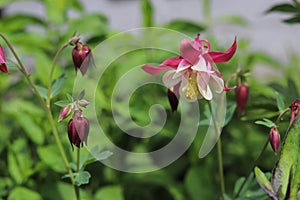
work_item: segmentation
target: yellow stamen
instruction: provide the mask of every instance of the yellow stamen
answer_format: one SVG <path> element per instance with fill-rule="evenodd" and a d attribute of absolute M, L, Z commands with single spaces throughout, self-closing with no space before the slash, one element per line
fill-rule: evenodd
<path fill-rule="evenodd" d="M 186 98 L 191 100 L 196 99 L 199 93 L 198 87 L 197 84 L 196 75 L 197 74 L 193 73 L 189 76 L 188 80 L 188 84 L 185 92 L 185 96 Z"/>

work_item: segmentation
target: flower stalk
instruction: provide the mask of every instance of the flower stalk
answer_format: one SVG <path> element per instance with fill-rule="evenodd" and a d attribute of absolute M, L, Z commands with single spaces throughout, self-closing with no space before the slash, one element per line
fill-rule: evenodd
<path fill-rule="evenodd" d="M 221 196 L 222 200 L 225 200 L 225 187 L 224 178 L 223 167 L 222 150 L 222 146 L 221 139 L 220 136 L 218 140 L 217 143 L 217 148 L 218 162 L 218 166 L 220 182 L 220 186 Z M 211 103 L 211 101 L 208 101 L 209 107 L 212 117 L 212 121 L 213 121 L 216 133 L 216 135 L 220 135 L 220 129 L 217 123 L 215 115 L 214 115 Z"/>
<path fill-rule="evenodd" d="M 68 174 L 72 174 L 72 171 L 70 167 L 69 168 L 69 163 L 65 153 L 56 128 L 51 110 L 50 102 L 51 86 L 55 65 L 61 52 L 66 48 L 66 44 L 61 47 L 56 54 L 51 68 L 50 77 L 49 75 L 48 95 L 46 101 L 43 98 L 38 91 L 38 90 L 33 81 L 30 75 L 26 70 L 25 66 L 24 66 L 16 52 L 9 41 L 7 39 L 1 32 L 0 36 L 5 42 L 15 58 L 17 62 L 17 66 L 20 71 L 26 78 L 29 84 L 33 90 L 35 95 L 36 95 L 40 103 L 46 112 L 47 118 L 49 121 L 52 132 L 53 135 L 60 154 L 63 160 L 66 170 Z M 79 196 L 76 194 L 80 191 L 76 188 L 75 184 L 75 180 L 73 176 L 70 176 L 70 179 L 75 191 L 77 200 L 79 200 Z"/>

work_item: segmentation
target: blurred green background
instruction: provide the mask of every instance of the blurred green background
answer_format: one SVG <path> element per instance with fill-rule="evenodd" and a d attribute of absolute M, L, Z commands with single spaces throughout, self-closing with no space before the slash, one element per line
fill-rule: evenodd
<path fill-rule="evenodd" d="M 299 97 L 300 81 L 298 77 L 300 60 L 298 53 L 287 45 L 279 46 L 287 38 L 275 38 L 269 52 L 262 48 L 255 48 L 252 35 L 237 35 L 238 30 L 245 32 L 250 31 L 258 35 L 261 42 L 270 40 L 269 36 L 253 29 L 247 18 L 235 13 L 214 18 L 216 12 L 213 8 L 217 1 L 197 1 L 200 18 L 196 18 L 176 16 L 176 10 L 170 10 L 172 1 L 167 2 L 171 5 L 165 9 L 164 15 L 168 17 L 168 12 L 175 12 L 175 18 L 163 23 L 155 15 L 159 6 L 158 1 L 136 1 L 139 17 L 134 19 L 140 27 L 157 26 L 178 31 L 194 38 L 198 32 L 211 42 L 213 49 L 225 50 L 231 43 L 235 35 L 238 37 L 238 51 L 230 62 L 217 66 L 226 80 L 239 66 L 244 70 L 250 70 L 251 75 L 248 79 L 250 90 L 250 95 L 245 114 L 241 117 L 235 112 L 229 124 L 222 131 L 224 172 L 228 199 L 233 199 L 243 178 L 247 173 L 269 135 L 268 128 L 253 123 L 263 118 L 274 120 L 279 113 L 276 103 L 275 91 L 282 97 L 287 106 Z M 13 63 L 8 60 L 9 75 L 0 73 L 0 170 L 0 199 L 32 199 L 67 200 L 74 199 L 74 191 L 68 179 L 61 179 L 65 172 L 63 163 L 56 148 L 46 116 L 27 83 Z M 37 85 L 46 86 L 52 60 L 58 48 L 70 38 L 76 31 L 91 49 L 103 41 L 129 27 L 123 26 L 118 29 L 116 21 L 111 27 L 110 17 L 99 11 L 87 11 L 86 7 L 92 7 L 89 1 L 69 0 L 37 0 L 33 2 L 43 11 L 31 7 L 35 12 L 18 12 L 20 5 L 26 5 L 26 1 L 1 0 L 0 5 L 1 11 L 0 30 L 14 46 Z M 200 134 L 205 127 L 199 127 L 199 133 L 186 153 L 176 161 L 167 167 L 154 172 L 139 174 L 126 173 L 114 170 L 98 162 L 88 165 L 87 169 L 92 176 L 89 183 L 81 187 L 82 199 L 109 200 L 152 200 L 156 199 L 171 200 L 187 200 L 218 199 L 220 195 L 216 148 L 203 159 L 198 159 L 198 152 L 204 136 Z M 113 119 L 109 102 L 114 86 L 121 75 L 132 66 L 153 62 L 160 63 L 171 55 L 159 53 L 150 59 L 137 53 L 128 55 L 128 59 L 119 59 L 112 63 L 103 76 L 103 84 L 97 94 L 100 103 L 98 116 L 105 131 L 114 143 L 123 148 L 130 150 L 142 150 L 147 152 L 157 149 L 172 140 L 176 132 L 180 113 L 171 113 L 166 94 L 166 89 L 158 86 L 146 86 L 136 91 L 130 103 L 131 114 L 136 122 L 141 125 L 148 123 L 148 108 L 158 102 L 167 109 L 168 117 L 167 125 L 155 138 L 138 140 L 123 133 L 116 125 Z M 55 78 L 65 73 L 66 81 L 61 92 L 53 102 L 66 98 L 64 93 L 72 93 L 75 76 L 71 55 L 71 47 L 63 52 L 55 72 Z M 279 21 L 280 29 L 295 30 L 288 27 L 299 27 L 299 7 L 286 0 L 290 6 L 270 9 L 269 5 L 255 18 L 259 21 L 262 15 L 273 15 L 263 11 L 280 12 L 279 16 L 288 19 L 284 23 Z M 252 176 L 238 199 L 268 199 Z M 269 146 L 258 164 L 262 170 L 271 171 L 278 159 Z M 56 124 L 70 161 L 74 160 L 67 136 L 66 129 L 67 123 Z M 282 138 L 288 125 L 289 118 L 285 116 L 279 127 Z M 228 105 L 235 104 L 234 92 L 227 92 Z M 292 36 L 287 37 L 296 43 L 298 33 L 289 31 Z M 53 105 L 53 115 L 58 118 L 60 108 Z M 13 59 L 2 39 L 0 44 L 5 48 L 7 57 Z M 179 47 L 180 41 L 173 41 L 170 45 Z M 114 1 L 122 6 L 126 5 L 126 1 Z M 271 30 L 276 31 L 276 26 L 269 25 Z M 239 9 L 246 11 L 248 6 L 244 6 Z M 121 16 L 115 20 L 123 21 Z M 223 27 L 222 31 L 215 27 Z M 200 102 L 201 109 L 205 105 Z M 189 16 L 188 12 L 183 16 Z"/>

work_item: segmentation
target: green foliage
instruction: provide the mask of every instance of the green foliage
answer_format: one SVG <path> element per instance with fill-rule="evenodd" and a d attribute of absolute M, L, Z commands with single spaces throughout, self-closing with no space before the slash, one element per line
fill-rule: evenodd
<path fill-rule="evenodd" d="M 81 185 L 82 199 L 113 200 L 152 200 L 156 199 L 179 200 L 217 199 L 220 197 L 215 148 L 206 158 L 198 159 L 198 153 L 203 140 L 205 128 L 209 123 L 209 109 L 200 100 L 201 119 L 197 136 L 190 148 L 176 161 L 167 167 L 151 173 L 133 174 L 118 172 L 98 162 L 112 156 L 114 162 L 130 163 L 130 158 L 122 157 L 100 148 L 90 150 L 98 153 L 96 158 L 85 148 L 81 149 L 79 170 L 76 174 L 76 153 L 72 152 L 67 135 L 67 121 L 57 124 L 60 139 L 74 173 L 66 175 L 64 163 L 55 144 L 45 113 L 26 81 L 17 73 L 16 66 L 10 62 L 9 67 L 10 72 L 9 76 L 0 73 L 0 128 L 1 132 L 0 147 L 1 160 L 0 165 L 0 199 L 59 199 L 64 200 L 75 199 L 74 190 L 69 178 L 73 177 L 77 185 Z M 267 199 L 267 195 L 262 191 L 251 173 L 238 195 L 252 161 L 256 158 L 268 137 L 269 130 L 279 113 L 283 112 L 299 95 L 300 80 L 298 76 L 300 60 L 298 55 L 292 55 L 289 63 L 283 63 L 277 58 L 273 58 L 266 53 L 252 50 L 250 39 L 238 37 L 238 52 L 230 63 L 218 64 L 218 68 L 226 80 L 240 65 L 243 70 L 249 70 L 252 74 L 248 79 L 250 93 L 245 115 L 237 115 L 234 91 L 227 93 L 227 110 L 225 124 L 222 134 L 226 190 L 226 199 L 248 200 L 253 199 Z M 45 16 L 40 17 L 29 14 L 20 14 L 4 15 L 0 21 L 1 32 L 12 42 L 24 63 L 28 63 L 30 75 L 38 86 L 38 90 L 43 98 L 47 97 L 47 85 L 52 61 L 59 46 L 69 40 L 76 32 L 93 48 L 114 33 L 108 26 L 109 19 L 101 13 L 86 13 L 79 0 L 38 0 L 46 9 Z M 151 120 L 148 114 L 151 105 L 159 104 L 166 109 L 167 119 L 163 129 L 151 138 L 136 138 L 128 136 L 116 124 L 112 115 L 111 98 L 116 83 L 128 70 L 146 63 L 161 63 L 164 59 L 175 56 L 173 52 L 165 52 L 147 49 L 128 53 L 115 59 L 103 73 L 95 95 L 97 115 L 101 127 L 113 143 L 122 148 L 130 151 L 145 152 L 154 151 L 169 143 L 176 134 L 180 120 L 180 111 L 172 114 L 166 94 L 166 88 L 151 84 L 138 88 L 131 97 L 129 103 L 130 116 L 139 125 L 147 125 Z M 72 47 L 68 47 L 58 61 L 51 92 L 53 118 L 58 119 L 60 109 L 77 99 L 81 99 L 82 93 L 72 97 L 71 95 L 75 78 L 75 74 L 71 56 Z M 294 192 L 298 183 L 299 171 L 296 157 L 299 146 L 295 128 L 290 128 L 277 168 L 284 171 L 284 177 L 278 177 L 282 185 L 283 195 L 287 192 L 287 185 L 291 185 L 290 190 Z M 231 15 L 201 22 L 193 20 L 176 19 L 161 26 L 189 35 L 194 38 L 197 33 L 211 33 L 209 29 L 216 24 L 230 24 L 247 27 L 247 20 L 239 16 Z M 268 12 L 291 13 L 292 17 L 286 21 L 290 23 L 299 22 L 299 6 L 295 0 L 294 3 L 273 6 Z M 144 0 L 140 2 L 143 15 L 142 24 L 146 27 L 155 25 L 154 18 L 155 8 L 150 0 Z M 258 165 L 263 169 L 272 169 L 278 159 L 268 147 Z M 264 80 L 259 79 L 253 72 L 260 64 L 282 73 L 280 77 L 275 79 L 270 75 L 264 73 Z M 180 41 L 175 41 L 163 35 L 155 35 L 155 44 L 179 50 Z M 270 177 L 255 169 L 256 178 L 270 193 L 274 192 L 267 181 Z M 116 50 L 107 49 L 107 55 L 112 55 L 134 40 L 136 36 L 128 34 Z M 207 37 L 211 43 L 211 48 L 224 50 L 227 45 L 221 46 L 213 35 Z M 281 133 L 288 124 L 288 118 L 284 115 L 279 128 Z M 15 0 L 1 0 L 0 7 L 19 2 Z M 120 115 L 125 115 L 127 109 L 120 105 L 115 105 Z M 145 157 L 145 162 L 155 163 L 152 157 Z M 69 17 L 68 12 L 76 12 L 74 19 Z M 288 168 L 283 167 L 282 162 L 288 162 Z M 12 58 L 11 52 L 7 51 L 8 58 Z M 229 85 L 235 85 L 231 81 Z"/>
<path fill-rule="evenodd" d="M 256 167 L 255 170 L 256 177 L 261 186 L 273 199 L 277 199 L 282 200 L 288 198 L 292 199 L 296 199 L 299 195 L 299 175 L 300 171 L 299 160 L 298 153 L 299 155 L 299 146 L 300 136 L 299 132 L 300 128 L 300 117 L 298 116 L 289 128 L 286 134 L 286 138 L 285 138 L 279 159 L 274 170 L 271 182 L 268 180 L 260 169 Z"/>
<path fill-rule="evenodd" d="M 286 3 L 278 4 L 272 7 L 265 12 L 269 13 L 274 12 L 284 13 L 288 13 L 292 15 L 293 16 L 287 19 L 283 20 L 283 22 L 291 24 L 298 23 L 300 23 L 300 2 L 297 1 L 299 0 L 293 0 L 292 3 Z"/>

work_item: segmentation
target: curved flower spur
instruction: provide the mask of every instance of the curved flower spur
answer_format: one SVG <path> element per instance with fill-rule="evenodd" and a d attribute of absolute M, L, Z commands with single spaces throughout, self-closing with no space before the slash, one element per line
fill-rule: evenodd
<path fill-rule="evenodd" d="M 177 97 L 182 96 L 188 101 L 195 101 L 203 98 L 207 100 L 212 100 L 213 96 L 213 92 L 219 93 L 230 90 L 230 89 L 225 86 L 224 80 L 220 72 L 214 67 L 214 63 L 220 63 L 229 61 L 232 57 L 237 49 L 236 38 L 230 48 L 224 52 L 216 51 L 210 51 L 210 44 L 208 40 L 200 40 L 200 35 L 199 33 L 193 42 L 186 39 L 182 40 L 180 47 L 180 56 L 167 59 L 158 66 L 154 66 L 147 64 L 141 67 L 144 71 L 152 75 L 155 75 L 163 71 L 171 69 L 164 74 L 163 79 L 164 84 L 169 88 L 168 93 L 173 92 Z M 174 110 L 174 105 L 172 105 L 172 110 Z M 175 103 L 171 102 L 169 103 L 173 104 Z"/>

